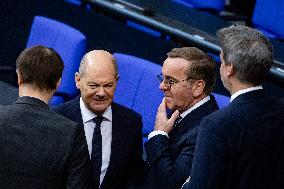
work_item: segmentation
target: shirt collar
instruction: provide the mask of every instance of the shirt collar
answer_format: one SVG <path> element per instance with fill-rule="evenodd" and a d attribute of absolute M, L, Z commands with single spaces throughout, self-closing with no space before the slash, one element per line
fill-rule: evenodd
<path fill-rule="evenodd" d="M 187 110 L 184 112 L 180 114 L 181 119 L 183 119 L 186 115 L 190 113 L 194 110 L 196 109 L 210 100 L 210 96 L 207 96 L 200 101 L 195 104 Z"/>
<path fill-rule="evenodd" d="M 98 115 L 89 110 L 85 105 L 82 99 L 82 97 L 80 97 L 80 106 L 82 117 L 83 123 L 89 122 L 90 121 L 94 118 L 98 116 Z M 112 111 L 111 104 L 105 111 L 105 112 L 101 115 L 109 121 L 112 122 Z"/>
<path fill-rule="evenodd" d="M 260 90 L 264 88 L 261 86 L 257 86 L 255 87 L 251 87 L 241 90 L 238 91 L 234 93 L 231 97 L 230 102 L 231 102 L 237 97 L 242 94 L 257 90 Z"/>

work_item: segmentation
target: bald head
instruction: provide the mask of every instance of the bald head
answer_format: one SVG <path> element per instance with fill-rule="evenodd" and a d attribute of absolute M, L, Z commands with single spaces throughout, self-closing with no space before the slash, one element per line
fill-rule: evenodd
<path fill-rule="evenodd" d="M 106 51 L 100 50 L 93 50 L 84 55 L 80 64 L 79 73 L 76 73 L 75 76 L 76 87 L 80 90 L 82 99 L 86 107 L 91 111 L 98 115 L 102 115 L 105 111 L 111 104 L 113 100 L 118 78 L 117 66 L 113 55 Z"/>
<path fill-rule="evenodd" d="M 79 73 L 81 76 L 82 78 L 86 73 L 86 72 L 90 66 L 93 67 L 104 67 L 106 66 L 110 68 L 110 69 L 114 69 L 115 76 L 117 79 L 118 75 L 118 68 L 114 57 L 113 56 L 113 55 L 106 51 L 102 50 L 94 50 L 85 54 L 82 59 L 80 65 L 79 69 Z"/>

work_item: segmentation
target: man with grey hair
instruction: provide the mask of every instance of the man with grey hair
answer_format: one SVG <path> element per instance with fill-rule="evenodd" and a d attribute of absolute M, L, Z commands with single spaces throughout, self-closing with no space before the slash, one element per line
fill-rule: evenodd
<path fill-rule="evenodd" d="M 136 176 L 143 166 L 142 153 L 142 119 L 140 115 L 134 111 L 113 102 L 114 93 L 116 88 L 118 78 L 119 78 L 117 65 L 113 56 L 109 52 L 101 50 L 94 50 L 87 53 L 83 58 L 80 65 L 79 72 L 76 73 L 75 78 L 77 88 L 80 89 L 81 95 L 74 99 L 64 104 L 54 108 L 55 111 L 80 124 L 84 130 L 87 141 L 89 153 L 93 165 L 94 179 L 97 188 L 106 189 L 118 189 L 125 188 L 126 184 L 131 178 Z"/>
<path fill-rule="evenodd" d="M 183 189 L 245 189 L 284 189 L 284 99 L 269 97 L 265 94 L 261 85 L 272 64 L 272 46 L 268 39 L 260 32 L 254 29 L 244 26 L 232 26 L 218 31 L 218 36 L 222 49 L 220 56 L 222 62 L 220 70 L 221 78 L 224 85 L 232 95 L 230 105 L 208 116 L 201 122 L 193 164 L 191 176 L 184 185 Z"/>

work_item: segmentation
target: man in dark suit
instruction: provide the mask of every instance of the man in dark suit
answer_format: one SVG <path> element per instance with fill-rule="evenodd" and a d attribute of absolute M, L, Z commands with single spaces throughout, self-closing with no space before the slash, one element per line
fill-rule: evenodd
<path fill-rule="evenodd" d="M 168 54 L 168 58 L 164 62 L 162 69 L 162 74 L 158 77 L 161 83 L 160 88 L 164 93 L 165 97 L 160 107 L 167 108 L 173 112 L 173 118 L 180 117 L 179 121 L 174 128 L 168 128 L 165 123 L 167 119 L 157 119 L 160 123 L 155 125 L 154 131 L 149 134 L 148 140 L 145 144 L 145 148 L 147 155 L 147 166 L 143 183 L 145 189 L 171 189 L 180 188 L 186 178 L 190 175 L 192 159 L 194 155 L 196 139 L 201 119 L 218 109 L 215 99 L 210 94 L 213 89 L 215 78 L 215 62 L 207 54 L 196 48 L 192 47 L 185 47 L 171 50 Z"/>
<path fill-rule="evenodd" d="M 67 188 L 78 189 L 85 189 L 92 188 L 90 181 L 92 175 L 90 162 L 83 130 L 78 127 L 77 124 L 50 110 L 47 104 L 59 84 L 63 69 L 63 62 L 59 55 L 52 49 L 41 46 L 36 46 L 24 50 L 17 59 L 17 70 L 19 90 L 19 98 L 14 104 L 0 108 L 0 187 L 6 189 L 27 188 L 40 189 L 44 188 L 49 189 Z"/>
<path fill-rule="evenodd" d="M 94 179 L 98 188 L 105 189 L 121 189 L 125 188 L 127 182 L 139 172 L 143 168 L 142 151 L 142 119 L 140 115 L 132 110 L 112 102 L 118 78 L 118 69 L 114 57 L 108 52 L 101 50 L 95 50 L 86 54 L 82 59 L 79 70 L 75 77 L 76 85 L 81 92 L 81 98 L 80 96 L 66 103 L 55 108 L 55 111 L 78 123 L 84 128 L 90 155 L 93 163 Z M 95 119 L 102 116 L 102 123 L 97 123 Z"/>
<path fill-rule="evenodd" d="M 229 106 L 214 113 L 204 119 L 201 124 L 192 171 L 189 181 L 184 185 L 183 189 L 269 189 L 284 189 L 284 99 L 275 98 L 266 96 L 261 85 L 272 64 L 272 46 L 268 39 L 260 32 L 254 29 L 244 26 L 232 26 L 232 27 L 221 29 L 218 33 L 222 50 L 220 57 L 222 62 L 220 70 L 221 77 L 224 85 L 231 93 L 231 102 Z"/>
<path fill-rule="evenodd" d="M 18 97 L 18 88 L 15 87 L 7 83 L 0 81 L 0 106 L 3 105 L 3 106 L 5 105 L 9 105 L 16 101 Z"/>

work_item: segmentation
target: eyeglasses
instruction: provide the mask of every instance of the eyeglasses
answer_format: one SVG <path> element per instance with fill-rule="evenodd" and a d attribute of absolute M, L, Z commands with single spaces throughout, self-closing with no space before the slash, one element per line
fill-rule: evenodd
<path fill-rule="evenodd" d="M 181 82 L 190 80 L 191 78 L 184 79 L 180 80 L 175 80 L 175 79 L 168 76 L 164 77 L 164 75 L 163 74 L 159 74 L 158 73 L 157 78 L 160 83 L 164 82 L 164 86 L 165 84 L 166 88 L 171 89 L 172 86 L 176 84 Z"/>

